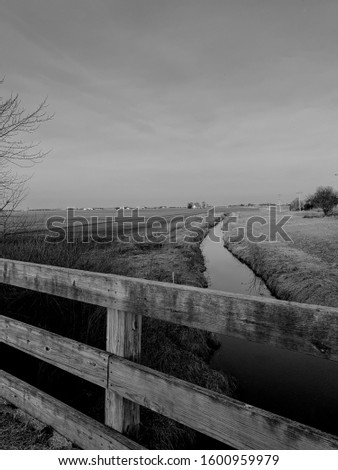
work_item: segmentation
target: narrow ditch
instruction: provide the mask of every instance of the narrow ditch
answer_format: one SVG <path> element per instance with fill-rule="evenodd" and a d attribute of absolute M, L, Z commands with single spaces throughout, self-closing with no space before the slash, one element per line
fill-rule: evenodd
<path fill-rule="evenodd" d="M 333 434 L 338 434 L 338 364 L 306 355 L 257 343 L 219 335 L 220 347 L 213 356 L 210 366 L 235 377 L 237 381 L 237 393 L 236 398 L 253 405 Z M 235 293 L 259 296 L 271 296 L 270 292 L 261 279 L 257 277 L 249 267 L 241 262 L 224 247 L 220 223 L 209 234 L 202 243 L 201 248 L 205 258 L 206 274 L 209 288 Z M 219 238 L 218 242 L 214 241 L 215 236 Z"/>

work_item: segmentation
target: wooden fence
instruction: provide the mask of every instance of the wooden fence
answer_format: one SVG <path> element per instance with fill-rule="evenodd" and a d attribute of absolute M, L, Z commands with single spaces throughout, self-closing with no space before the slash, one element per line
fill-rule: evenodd
<path fill-rule="evenodd" d="M 83 449 L 143 449 L 131 439 L 138 427 L 140 418 L 139 407 L 143 406 L 237 449 L 338 449 L 338 437 L 320 431 L 234 399 L 140 365 L 141 323 L 143 315 L 181 325 L 289 349 L 338 362 L 338 309 L 243 295 L 106 274 L 0 259 L 0 282 L 6 284 L 101 306 L 107 307 L 107 333 L 106 352 L 1 315 L 0 320 L 1 326 L 0 341 L 95 384 L 105 389 L 105 425 L 86 416 L 6 372 L 1 372 L 1 396 L 58 431 Z"/>

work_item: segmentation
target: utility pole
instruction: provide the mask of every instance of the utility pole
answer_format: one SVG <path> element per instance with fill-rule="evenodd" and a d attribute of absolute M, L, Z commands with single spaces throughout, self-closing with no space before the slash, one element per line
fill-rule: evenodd
<path fill-rule="evenodd" d="M 301 207 L 300 196 L 302 193 L 303 192 L 299 192 L 295 193 L 298 195 L 298 210 L 301 211 Z"/>

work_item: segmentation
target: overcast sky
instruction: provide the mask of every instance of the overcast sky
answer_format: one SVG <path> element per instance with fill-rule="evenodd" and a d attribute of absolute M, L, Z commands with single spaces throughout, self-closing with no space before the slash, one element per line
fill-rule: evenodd
<path fill-rule="evenodd" d="M 43 125 L 36 136 L 44 150 L 53 150 L 44 161 L 27 172 L 33 175 L 25 207 L 43 207 L 184 204 L 189 200 L 214 203 L 259 202 L 281 198 L 288 201 L 296 197 L 296 192 L 310 193 L 319 185 L 338 185 L 338 113 L 338 0 L 12 0 L 0 0 L 0 75 L 5 75 L 5 82 L 1 87 L 1 97 L 13 91 L 19 93 L 25 106 L 30 110 L 48 96 L 49 110 L 56 114 L 53 120 Z"/>

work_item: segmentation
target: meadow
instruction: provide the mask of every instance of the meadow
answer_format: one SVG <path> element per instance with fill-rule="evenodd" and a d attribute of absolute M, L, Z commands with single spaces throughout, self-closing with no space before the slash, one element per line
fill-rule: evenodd
<path fill-rule="evenodd" d="M 107 217 L 118 217 L 118 211 L 114 208 L 107 208 L 103 209 L 96 209 L 92 210 L 78 209 L 74 209 L 74 217 L 67 217 L 67 209 L 42 210 L 17 211 L 12 214 L 10 222 L 10 226 L 20 233 L 29 232 L 45 231 L 48 219 L 55 218 L 64 219 L 67 223 L 62 223 L 58 222 L 58 226 L 66 227 L 67 225 L 71 227 L 77 218 L 86 218 L 89 223 L 89 228 L 92 226 L 93 219 L 97 218 L 99 226 L 102 225 Z M 189 216 L 195 216 L 207 213 L 207 209 L 188 209 L 185 207 L 171 207 L 169 208 L 142 208 L 138 209 L 138 216 L 147 219 L 151 217 L 161 217 L 168 221 L 176 217 L 181 217 L 185 218 Z M 132 211 L 136 209 L 124 209 L 123 216 L 127 218 L 131 229 L 136 226 L 137 219 Z M 225 210 L 225 206 L 216 206 L 214 212 L 221 212 Z M 75 229 L 80 230 L 80 224 Z M 146 224 L 140 224 L 140 227 L 144 227 Z"/>

